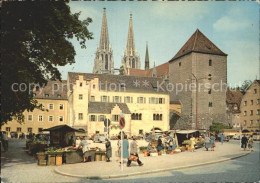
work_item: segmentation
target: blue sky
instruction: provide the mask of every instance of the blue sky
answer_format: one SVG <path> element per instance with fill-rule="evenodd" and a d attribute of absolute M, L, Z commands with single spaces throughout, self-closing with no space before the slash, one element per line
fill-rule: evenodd
<path fill-rule="evenodd" d="M 81 11 L 80 20 L 90 17 L 94 20 L 88 27 L 89 31 L 94 32 L 94 39 L 86 42 L 87 49 L 81 49 L 76 40 L 71 40 L 74 46 L 77 54 L 75 58 L 76 64 L 58 68 L 62 74 L 63 79 L 67 79 L 67 72 L 92 72 L 96 49 L 99 43 L 102 19 L 103 12 L 103 8 L 106 7 L 109 36 L 109 40 L 113 50 L 115 68 L 120 68 L 122 58 L 126 45 L 130 11 L 133 15 L 133 23 L 136 48 L 141 58 L 141 67 L 144 68 L 144 64 L 146 41 L 148 41 L 150 61 L 150 67 L 155 62 L 156 66 L 162 64 L 170 60 L 197 29 L 201 31 L 216 45 L 224 52 L 228 54 L 228 83 L 233 85 L 249 79 L 252 80 L 259 78 L 259 5 L 255 2 L 211 2 L 70 2 L 69 5 L 73 13 Z"/>

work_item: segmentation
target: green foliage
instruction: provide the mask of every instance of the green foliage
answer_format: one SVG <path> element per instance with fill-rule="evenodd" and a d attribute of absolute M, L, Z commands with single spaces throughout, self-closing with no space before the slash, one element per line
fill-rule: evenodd
<path fill-rule="evenodd" d="M 92 34 L 88 31 L 87 27 L 92 21 L 91 17 L 81 21 L 79 18 L 80 13 L 71 14 L 70 8 L 67 4 L 68 1 L 57 1 L 45 2 L 41 1 L 25 2 L 11 2 L 3 1 L 1 9 L 1 59 L 2 63 L 1 68 L 1 76 L 2 84 L 1 88 L 2 96 L 1 117 L 1 125 L 14 117 L 21 122 L 23 118 L 22 112 L 26 110 L 31 111 L 37 106 L 37 101 L 33 99 L 32 92 L 28 92 L 35 86 L 28 87 L 29 83 L 34 83 L 42 85 L 46 84 L 48 79 L 57 80 L 61 80 L 61 75 L 57 67 L 75 63 L 74 57 L 76 53 L 72 44 L 69 40 L 75 38 L 80 44 L 82 48 L 86 48 L 86 40 L 93 39 Z M 19 89 L 18 87 L 12 88 L 13 83 L 24 83 L 28 86 L 22 91 L 13 91 Z"/>
<path fill-rule="evenodd" d="M 234 89 L 239 90 L 243 93 L 245 93 L 249 87 L 250 87 L 253 82 L 254 81 L 249 80 L 245 80 L 242 84 L 242 85 L 231 89 Z"/>
<path fill-rule="evenodd" d="M 226 129 L 231 129 L 232 127 L 225 125 L 222 123 L 213 122 L 211 126 L 210 127 L 210 131 L 216 133 L 214 134 L 218 134 L 221 130 Z"/>

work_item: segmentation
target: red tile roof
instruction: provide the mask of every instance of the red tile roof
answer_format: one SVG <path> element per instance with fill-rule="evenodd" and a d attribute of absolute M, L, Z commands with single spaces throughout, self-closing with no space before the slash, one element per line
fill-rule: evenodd
<path fill-rule="evenodd" d="M 148 70 L 137 69 L 131 68 L 127 68 L 127 71 L 128 75 L 133 76 L 143 76 L 152 77 L 153 69 L 154 68 L 152 68 Z M 161 77 L 167 75 L 169 78 L 169 63 L 167 62 L 165 63 L 155 67 L 157 72 L 157 77 Z"/>
<path fill-rule="evenodd" d="M 170 61 L 174 61 L 176 59 L 188 54 L 192 52 L 202 53 L 218 55 L 227 56 L 227 54 L 223 52 L 213 43 L 202 33 L 197 29 L 195 32 L 183 46 L 179 51 Z"/>
<path fill-rule="evenodd" d="M 226 93 L 226 101 L 230 110 L 234 113 L 239 113 L 240 111 L 240 105 L 243 95 L 239 90 L 230 90 L 228 89 Z M 234 105 L 238 106 L 237 107 L 237 109 L 234 108 Z"/>

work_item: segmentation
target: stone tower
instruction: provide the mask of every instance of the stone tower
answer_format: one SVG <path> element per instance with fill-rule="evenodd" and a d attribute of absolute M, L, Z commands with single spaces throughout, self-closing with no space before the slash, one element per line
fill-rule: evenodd
<path fill-rule="evenodd" d="M 106 14 L 106 8 L 104 8 L 102 23 L 100 38 L 100 42 L 96 52 L 96 55 L 94 63 L 93 73 L 104 74 L 102 73 L 114 74 L 114 66 L 113 55 L 113 51 L 110 45 L 109 44 L 109 40 L 107 23 Z"/>
<path fill-rule="evenodd" d="M 227 54 L 223 52 L 202 33 L 197 29 L 195 32 L 174 57 L 169 62 L 169 69 L 170 75 L 169 80 L 172 85 L 177 87 L 172 91 L 170 93 L 171 97 L 171 101 L 179 101 L 181 104 L 181 115 L 174 128 L 177 129 L 208 129 L 214 120 L 214 122 L 227 123 L 226 110 L 226 88 L 225 88 L 227 81 Z"/>
<path fill-rule="evenodd" d="M 134 36 L 133 27 L 132 18 L 132 14 L 130 14 L 129 28 L 128 32 L 127 43 L 123 58 L 122 59 L 122 66 L 125 68 L 133 68 L 140 69 L 141 67 L 140 58 L 138 54 L 136 49 L 135 48 Z"/>
<path fill-rule="evenodd" d="M 150 66 L 149 68 L 149 59 L 148 46 L 148 42 L 146 45 L 146 49 L 145 62 L 145 70 L 149 70 Z"/>

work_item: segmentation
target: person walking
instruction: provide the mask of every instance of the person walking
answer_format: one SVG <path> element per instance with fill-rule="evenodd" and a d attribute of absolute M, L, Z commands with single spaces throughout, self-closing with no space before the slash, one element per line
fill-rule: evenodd
<path fill-rule="evenodd" d="M 136 160 L 139 166 L 143 166 L 143 164 L 140 160 L 138 154 L 138 146 L 136 140 L 136 138 L 134 137 L 132 142 L 130 144 L 130 157 L 128 158 L 127 167 L 130 167 L 131 166 L 131 162 L 134 160 Z M 133 159 L 130 158 L 132 157 Z"/>
<path fill-rule="evenodd" d="M 161 136 L 159 136 L 157 143 L 158 156 L 159 155 L 161 155 L 161 150 L 163 150 L 162 139 L 161 141 Z"/>
<path fill-rule="evenodd" d="M 123 155 L 122 153 L 123 159 L 126 158 L 128 159 L 129 157 L 129 143 L 127 139 L 127 135 L 124 135 L 123 144 L 122 151 L 123 149 Z M 118 149 L 119 153 L 118 151 L 119 157 L 119 163 L 121 164 L 123 160 L 121 160 L 121 142 L 119 139 L 118 144 Z M 120 135 L 118 136 L 119 138 L 120 140 Z"/>
<path fill-rule="evenodd" d="M 253 136 L 251 135 L 248 140 L 248 147 L 251 152 L 253 151 Z"/>
<path fill-rule="evenodd" d="M 194 152 L 196 142 L 194 137 L 193 136 L 192 134 L 190 139 L 191 145 L 191 152 Z"/>
<path fill-rule="evenodd" d="M 8 137 L 5 131 L 4 131 L 2 135 L 2 140 L 4 151 L 8 151 Z"/>
<path fill-rule="evenodd" d="M 89 143 L 87 141 L 87 137 L 86 136 L 84 137 L 83 138 L 78 147 L 78 150 L 81 146 L 82 147 L 83 157 L 83 162 L 87 162 L 88 160 L 89 155 L 90 157 L 89 150 Z"/>
<path fill-rule="evenodd" d="M 208 151 L 208 150 L 211 146 L 211 141 L 209 135 L 206 135 L 205 140 L 205 147 L 207 151 Z"/>
<path fill-rule="evenodd" d="M 220 135 L 220 140 L 222 145 L 224 141 L 225 136 L 226 137 L 223 133 Z"/>
<path fill-rule="evenodd" d="M 107 161 L 105 162 L 110 162 L 110 158 L 112 157 L 112 150 L 111 143 L 107 138 L 105 139 L 106 153 Z"/>
<path fill-rule="evenodd" d="M 243 150 L 245 151 L 247 147 L 248 140 L 245 134 L 244 135 L 241 140 L 241 144 L 242 144 L 241 148 L 245 149 Z"/>
<path fill-rule="evenodd" d="M 211 134 L 210 141 L 211 151 L 214 151 L 215 145 L 215 138 L 213 134 Z"/>

